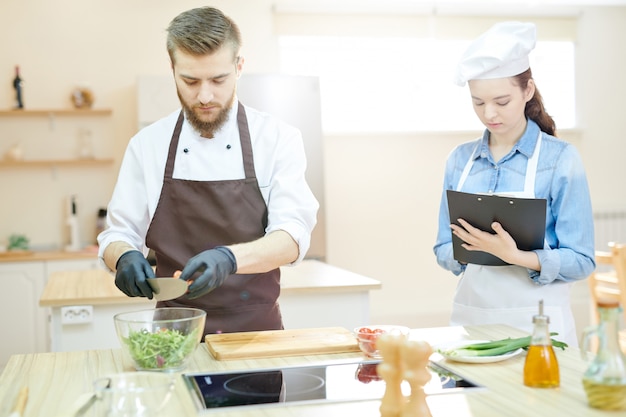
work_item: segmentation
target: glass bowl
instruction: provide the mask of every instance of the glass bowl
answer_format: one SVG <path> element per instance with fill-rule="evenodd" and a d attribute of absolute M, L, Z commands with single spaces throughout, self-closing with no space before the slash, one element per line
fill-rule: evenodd
<path fill-rule="evenodd" d="M 354 333 L 358 341 L 359 347 L 363 353 L 372 358 L 381 358 L 380 353 L 376 346 L 376 341 L 379 336 L 383 334 L 396 334 L 408 337 L 410 330 L 408 327 L 395 325 L 368 325 L 354 328 Z"/>
<path fill-rule="evenodd" d="M 201 341 L 204 331 L 206 314 L 203 310 L 192 308 L 167 307 L 120 313 L 114 316 L 115 328 L 123 350 L 131 359 L 136 369 L 142 371 L 178 371 L 184 369 L 187 361 Z"/>
<path fill-rule="evenodd" d="M 107 376 L 94 381 L 94 391 L 96 396 L 95 411 L 97 416 L 118 417 L 136 416 L 147 417 L 156 416 L 165 406 L 172 394 L 175 384 L 174 375 L 167 373 L 143 372 L 126 372 Z"/>

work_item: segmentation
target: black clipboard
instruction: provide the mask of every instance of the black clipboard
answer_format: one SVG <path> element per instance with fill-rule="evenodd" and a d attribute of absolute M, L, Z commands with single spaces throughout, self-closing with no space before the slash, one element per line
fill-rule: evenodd
<path fill-rule="evenodd" d="M 516 198 L 503 196 L 476 194 L 447 190 L 448 207 L 451 223 L 458 224 L 457 219 L 462 218 L 476 228 L 493 233 L 491 222 L 498 221 L 508 233 L 512 236 L 520 250 L 527 251 L 544 248 L 546 212 L 547 203 L 545 199 L 536 199 Z M 488 253 L 479 251 L 468 251 L 462 247 L 462 240 L 454 235 L 452 237 L 454 258 L 460 262 L 484 265 L 500 266 L 509 264 L 499 258 Z"/>

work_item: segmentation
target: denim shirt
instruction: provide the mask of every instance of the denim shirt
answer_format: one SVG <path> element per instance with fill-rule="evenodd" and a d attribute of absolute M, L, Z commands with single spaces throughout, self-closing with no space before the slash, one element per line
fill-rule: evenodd
<path fill-rule="evenodd" d="M 590 195 L 585 172 L 579 153 L 573 145 L 542 132 L 542 142 L 537 169 L 535 185 L 535 197 L 547 199 L 546 228 L 545 239 L 549 248 L 533 251 L 537 254 L 541 267 L 541 272 L 529 270 L 529 277 L 538 284 L 547 284 L 557 280 L 569 282 L 585 279 L 595 269 L 594 246 L 594 228 Z M 523 190 L 527 163 L 534 150 L 540 128 L 533 120 L 528 120 L 526 131 L 509 153 L 496 163 L 489 150 L 489 133 L 486 129 L 481 139 L 459 145 L 451 153 L 447 159 L 439 214 L 437 239 L 434 250 L 439 265 L 458 276 L 466 267 L 454 259 L 446 190 L 455 190 L 465 166 L 477 145 L 480 151 L 474 154 L 474 163 L 461 191 L 471 193 L 503 193 Z"/>

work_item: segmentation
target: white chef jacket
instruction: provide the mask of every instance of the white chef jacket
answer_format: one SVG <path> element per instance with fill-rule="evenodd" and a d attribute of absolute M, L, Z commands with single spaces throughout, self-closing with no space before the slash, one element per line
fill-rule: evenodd
<path fill-rule="evenodd" d="M 257 181 L 268 209 L 268 222 L 266 233 L 278 230 L 287 231 L 299 246 L 299 256 L 294 264 L 302 260 L 310 246 L 311 233 L 316 223 L 316 216 L 319 205 L 305 179 L 306 161 L 301 131 L 270 115 L 245 106 L 251 138 Z M 170 141 L 181 109 L 146 127 L 131 138 L 125 153 L 107 213 L 107 228 L 98 236 L 99 252 L 101 259 L 107 245 L 115 241 L 124 241 L 147 254 L 149 249 L 145 246 L 145 237 L 159 200 Z M 237 106 L 235 102 L 230 112 L 228 120 L 212 139 L 203 138 L 185 120 L 180 136 L 172 178 L 187 180 L 214 181 L 245 178 L 237 122 Z"/>

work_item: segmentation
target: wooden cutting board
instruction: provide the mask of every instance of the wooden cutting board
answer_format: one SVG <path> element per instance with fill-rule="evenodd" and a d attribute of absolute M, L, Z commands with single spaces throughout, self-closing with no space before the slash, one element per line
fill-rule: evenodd
<path fill-rule="evenodd" d="M 338 327 L 328 327 L 324 328 L 298 329 L 216 334 L 205 335 L 205 342 L 212 355 L 218 360 L 260 358 L 302 355 L 353 352 L 358 352 L 359 348 L 356 338 L 351 332 L 344 328 Z"/>

